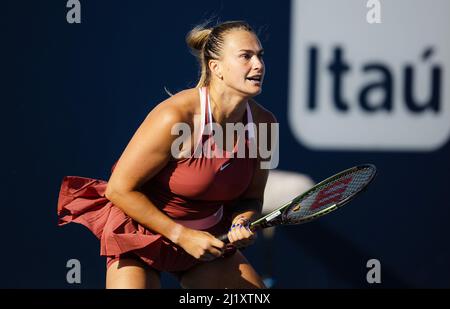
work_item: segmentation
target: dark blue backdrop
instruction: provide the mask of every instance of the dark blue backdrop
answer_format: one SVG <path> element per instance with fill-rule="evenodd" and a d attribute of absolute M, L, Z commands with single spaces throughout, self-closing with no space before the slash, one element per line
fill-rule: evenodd
<path fill-rule="evenodd" d="M 315 222 L 298 227 L 285 227 L 277 230 L 273 252 L 277 261 L 274 270 L 279 288 L 297 288 L 310 287 L 327 288 L 368 287 L 366 262 L 373 257 L 381 261 L 382 287 L 450 287 L 449 207 L 447 199 L 450 145 L 430 153 L 396 152 L 322 152 L 308 150 L 293 138 L 287 120 L 287 111 L 290 1 L 108 1 L 82 1 L 82 24 L 66 23 L 66 0 L 55 1 L 6 1 L 1 8 L 1 76 L 2 138 L 6 146 L 3 151 L 2 209 L 3 227 L 0 287 L 29 288 L 104 288 L 105 270 L 104 258 L 100 257 L 98 241 L 81 225 L 56 226 L 56 202 L 60 183 L 64 175 L 78 175 L 108 180 L 110 168 L 140 123 L 155 104 L 166 98 L 164 86 L 175 92 L 196 85 L 197 64 L 185 45 L 184 37 L 191 28 L 208 17 L 217 16 L 222 20 L 244 19 L 261 31 L 260 37 L 266 51 L 265 59 L 267 70 L 263 93 L 256 99 L 277 116 L 280 123 L 280 168 L 306 173 L 318 181 L 342 169 L 361 163 L 370 162 L 377 165 L 380 173 L 369 191 L 354 202 L 350 207 Z M 82 283 L 71 285 L 66 282 L 66 262 L 73 258 L 80 260 L 82 267 Z M 244 252 L 260 273 L 264 270 L 263 242 L 261 236 L 255 245 Z M 164 276 L 165 287 L 177 287 L 176 281 Z"/>

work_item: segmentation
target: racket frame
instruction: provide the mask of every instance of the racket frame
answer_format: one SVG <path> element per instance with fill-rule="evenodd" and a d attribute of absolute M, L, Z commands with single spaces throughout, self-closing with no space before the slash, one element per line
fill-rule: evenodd
<path fill-rule="evenodd" d="M 252 222 L 249 227 L 253 231 L 268 227 L 282 224 L 283 225 L 295 225 L 305 223 L 313 220 L 337 209 L 343 206 L 349 202 L 362 192 L 366 190 L 368 186 L 376 176 L 377 172 L 375 165 L 371 164 L 361 164 L 345 170 L 327 178 L 315 185 L 311 188 L 268 214 Z M 313 214 L 304 217 L 295 223 L 291 223 L 286 218 L 286 211 L 293 205 L 295 205 L 306 196 L 320 189 L 325 184 L 331 182 L 348 174 L 353 173 L 361 169 L 365 169 L 367 168 L 371 168 L 374 172 L 370 177 L 365 185 L 359 190 L 350 195 L 346 198 Z"/>

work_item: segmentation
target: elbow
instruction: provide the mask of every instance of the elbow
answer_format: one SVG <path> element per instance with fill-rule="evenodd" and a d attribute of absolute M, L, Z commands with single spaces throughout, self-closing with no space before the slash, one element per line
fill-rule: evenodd
<path fill-rule="evenodd" d="M 134 190 L 128 188 L 124 188 L 123 186 L 112 183 L 108 183 L 104 194 L 106 198 L 115 204 L 121 199 L 122 199 Z"/>
<path fill-rule="evenodd" d="M 111 185 L 109 183 L 107 186 L 104 194 L 107 199 L 111 201 L 112 196 L 114 195 L 114 191 Z"/>
<path fill-rule="evenodd" d="M 118 195 L 118 191 L 116 187 L 110 184 L 108 184 L 106 189 L 105 192 L 105 197 L 109 200 L 114 203 L 114 200 L 116 200 Z"/>

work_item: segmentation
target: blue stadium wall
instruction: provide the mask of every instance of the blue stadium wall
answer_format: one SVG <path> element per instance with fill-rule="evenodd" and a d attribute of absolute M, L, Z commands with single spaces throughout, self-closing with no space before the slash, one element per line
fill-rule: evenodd
<path fill-rule="evenodd" d="M 3 229 L 1 262 L 3 279 L 0 283 L 1 288 L 103 288 L 105 279 L 105 259 L 99 256 L 99 243 L 84 226 L 74 224 L 61 227 L 56 226 L 56 206 L 60 182 L 65 175 L 77 175 L 108 180 L 111 167 L 138 126 L 152 108 L 167 97 L 164 87 L 174 92 L 195 86 L 197 78 L 197 64 L 184 42 L 185 34 L 195 25 L 211 17 L 221 20 L 245 19 L 258 31 L 265 50 L 266 75 L 263 91 L 256 99 L 275 114 L 280 124 L 280 168 L 305 174 L 318 181 L 342 169 L 362 163 L 374 163 L 380 172 L 369 190 L 347 207 L 320 220 L 299 226 L 277 228 L 272 246 L 275 288 L 433 287 L 450 287 L 449 203 L 447 198 L 450 169 L 450 148 L 447 142 L 440 147 L 429 151 L 377 149 L 316 149 L 309 147 L 295 136 L 289 116 L 292 2 L 285 1 L 81 1 L 81 24 L 69 24 L 66 20 L 66 0 L 54 1 L 6 1 L 1 8 L 2 43 L 0 51 L 2 63 L 1 92 L 3 151 L 2 207 Z M 255 244 L 243 252 L 260 273 L 267 271 L 266 242 L 260 236 Z M 76 258 L 81 262 L 82 280 L 80 284 L 68 284 L 66 262 Z M 369 284 L 366 279 L 369 259 L 379 259 L 381 267 L 381 284 Z M 174 279 L 163 275 L 163 287 L 179 287 Z M 449 88 L 447 73 L 444 69 L 442 89 Z M 441 110 L 448 109 L 449 97 L 442 97 Z M 348 61 L 352 62 L 352 51 L 344 47 Z"/>

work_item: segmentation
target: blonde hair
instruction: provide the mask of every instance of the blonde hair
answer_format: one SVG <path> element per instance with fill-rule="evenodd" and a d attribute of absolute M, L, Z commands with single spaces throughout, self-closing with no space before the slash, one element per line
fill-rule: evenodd
<path fill-rule="evenodd" d="M 207 27 L 207 23 L 195 27 L 186 35 L 186 42 L 194 56 L 196 56 L 200 66 L 200 77 L 196 87 L 208 86 L 211 79 L 211 73 L 208 64 L 209 60 L 215 59 L 216 60 L 220 58 L 221 52 L 223 47 L 225 34 L 232 30 L 243 30 L 255 33 L 248 23 L 244 21 L 227 21 L 219 24 L 213 27 Z"/>

